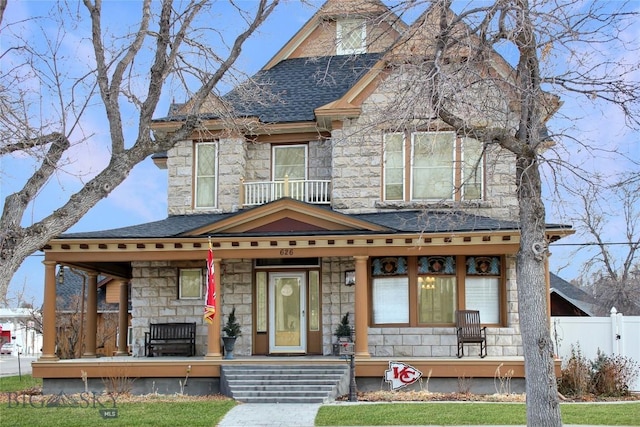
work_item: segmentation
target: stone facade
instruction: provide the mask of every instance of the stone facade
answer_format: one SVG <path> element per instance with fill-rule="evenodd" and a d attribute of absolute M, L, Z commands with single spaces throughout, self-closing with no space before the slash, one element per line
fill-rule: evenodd
<path fill-rule="evenodd" d="M 144 333 L 148 331 L 148 323 L 179 322 L 197 322 L 196 355 L 207 354 L 207 325 L 202 318 L 204 299 L 180 300 L 177 295 L 178 268 L 204 268 L 203 262 L 138 262 L 133 267 L 133 278 L 131 282 L 132 304 L 133 354 L 140 357 L 144 355 Z M 369 327 L 369 353 L 375 357 L 454 357 L 457 350 L 455 328 L 449 327 Z M 221 295 L 221 325 L 225 323 L 229 313 L 235 306 L 237 319 L 242 328 L 242 335 L 237 341 L 234 353 L 239 356 L 248 356 L 252 354 L 253 306 L 253 269 L 251 260 L 228 259 L 223 262 L 224 273 L 218 288 Z M 334 332 L 344 314 L 350 313 L 350 324 L 354 325 L 355 288 L 344 285 L 344 272 L 354 268 L 354 262 L 348 258 L 323 258 L 321 265 L 321 284 L 323 348 L 323 355 L 332 355 L 332 345 L 337 341 Z M 517 296 L 515 278 L 515 260 L 512 256 L 507 261 L 506 299 L 507 323 L 505 327 L 487 327 L 487 347 L 489 356 L 523 356 L 523 350 L 519 329 Z M 476 350 L 472 347 L 467 350 L 471 355 Z"/>

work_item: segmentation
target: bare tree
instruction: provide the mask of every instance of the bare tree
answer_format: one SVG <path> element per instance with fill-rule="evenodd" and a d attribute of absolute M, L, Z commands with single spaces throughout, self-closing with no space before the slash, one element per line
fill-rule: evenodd
<path fill-rule="evenodd" d="M 616 3 L 615 8 L 605 2 L 588 2 L 576 7 L 573 1 L 553 0 L 498 0 L 491 2 L 454 3 L 450 0 L 434 0 L 387 56 L 396 76 L 393 105 L 397 108 L 386 108 L 382 116 L 387 126 L 398 122 L 424 129 L 449 129 L 482 142 L 486 153 L 500 151 L 514 163 L 514 180 L 517 196 L 517 213 L 521 231 L 520 248 L 516 258 L 516 274 L 519 304 L 518 311 L 525 358 L 527 406 L 527 422 L 529 426 L 558 426 L 562 425 L 554 368 L 553 347 L 550 334 L 547 307 L 546 265 L 549 254 L 545 230 L 546 212 L 542 191 L 542 172 L 552 174 L 568 173 L 583 177 L 588 171 L 571 156 L 571 148 L 577 146 L 593 155 L 599 149 L 589 141 L 579 139 L 564 119 L 576 124 L 580 118 L 577 112 L 562 110 L 562 97 L 576 97 L 580 102 L 600 106 L 607 104 L 616 107 L 625 118 L 627 127 L 637 130 L 640 126 L 640 82 L 633 78 L 637 68 L 637 45 L 629 45 L 623 33 L 638 17 L 629 5 Z M 419 1 L 400 2 L 406 7 L 415 6 Z M 626 61 L 624 55 L 634 50 L 632 61 Z"/>
<path fill-rule="evenodd" d="M 625 174 L 612 183 L 600 175 L 587 182 L 566 187 L 567 193 L 572 193 L 579 202 L 575 208 L 574 220 L 578 236 L 587 243 L 580 245 L 569 257 L 579 259 L 584 254 L 588 257 L 582 266 L 579 281 L 580 285 L 588 289 L 599 303 L 597 315 L 608 316 L 612 307 L 627 315 L 640 315 L 640 182 L 635 174 Z"/>
<path fill-rule="evenodd" d="M 118 24 L 121 33 L 105 26 L 101 15 L 121 6 L 107 3 L 104 8 L 101 0 L 84 0 L 82 4 L 56 2 L 48 15 L 34 19 L 41 28 L 37 44 L 33 42 L 34 35 L 23 30 L 24 21 L 2 23 L 3 49 L 0 53 L 3 63 L 0 88 L 0 157 L 30 156 L 38 166 L 19 191 L 6 197 L 0 223 L 0 299 L 4 302 L 10 280 L 26 257 L 44 246 L 48 240 L 67 230 L 125 179 L 134 166 L 152 154 L 167 150 L 177 142 L 189 136 L 199 123 L 198 114 L 204 102 L 211 102 L 219 96 L 218 86 L 232 70 L 244 43 L 270 15 L 280 0 L 264 0 L 242 3 L 231 1 L 227 4 L 197 0 L 182 2 L 145 0 L 140 5 L 139 16 L 133 29 Z M 32 221 L 25 213 L 40 193 L 73 159 L 73 146 L 91 142 L 98 137 L 89 130 L 86 122 L 93 120 L 98 107 L 108 130 L 110 159 L 108 164 L 56 210 L 38 221 Z M 150 125 L 161 98 L 172 86 L 189 95 L 190 101 L 182 127 L 169 136 L 155 137 L 150 133 Z M 235 12 L 238 18 L 235 32 L 223 33 L 219 31 Z M 0 1 L 0 19 L 5 20 L 12 4 Z M 78 43 L 77 51 L 71 54 L 62 48 L 69 43 Z M 226 7 L 215 24 L 216 7 Z M 51 24 L 59 30 L 51 32 Z"/>

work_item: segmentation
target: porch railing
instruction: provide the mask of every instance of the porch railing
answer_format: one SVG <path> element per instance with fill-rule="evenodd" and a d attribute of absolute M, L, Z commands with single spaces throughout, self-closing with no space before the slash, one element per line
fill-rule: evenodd
<path fill-rule="evenodd" d="M 270 181 L 248 182 L 241 180 L 240 197 L 240 204 L 244 207 L 261 205 L 284 197 L 288 197 L 308 203 L 315 204 L 330 204 L 330 180 L 291 180 L 287 177 L 281 181 Z"/>

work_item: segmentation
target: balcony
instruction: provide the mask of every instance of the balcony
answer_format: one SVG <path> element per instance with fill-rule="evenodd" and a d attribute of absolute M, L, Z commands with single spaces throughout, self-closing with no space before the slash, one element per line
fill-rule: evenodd
<path fill-rule="evenodd" d="M 330 186 L 331 180 L 290 180 L 286 177 L 281 181 L 270 181 L 248 182 L 242 180 L 240 191 L 240 204 L 244 207 L 248 207 L 260 205 L 285 197 L 291 198 L 311 204 L 329 204 L 331 195 Z"/>

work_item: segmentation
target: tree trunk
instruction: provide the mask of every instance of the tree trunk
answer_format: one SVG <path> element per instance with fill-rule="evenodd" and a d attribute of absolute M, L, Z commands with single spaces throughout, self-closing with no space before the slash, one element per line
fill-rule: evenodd
<path fill-rule="evenodd" d="M 517 167 L 518 197 L 520 211 L 521 239 L 516 265 L 520 323 L 521 333 L 525 355 L 526 396 L 527 404 L 527 425 L 533 427 L 554 427 L 562 425 L 554 366 L 554 360 L 547 305 L 546 268 L 547 247 L 545 235 L 545 209 L 542 201 L 540 176 L 535 154 L 532 149 L 528 156 L 517 156 Z"/>

